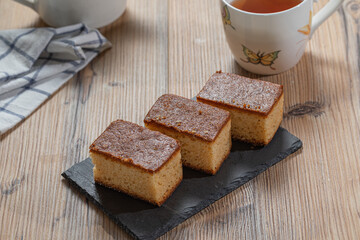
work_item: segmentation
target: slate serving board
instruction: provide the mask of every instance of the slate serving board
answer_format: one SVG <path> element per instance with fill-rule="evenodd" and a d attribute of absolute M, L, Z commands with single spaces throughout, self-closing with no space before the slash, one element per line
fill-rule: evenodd
<path fill-rule="evenodd" d="M 117 224 L 123 228 L 136 239 L 156 239 L 211 204 L 233 191 L 270 167 L 295 152 L 303 146 L 301 140 L 291 134 L 283 128 L 280 127 L 273 139 L 267 146 L 254 149 L 249 145 L 241 142 L 233 141 L 233 146 L 230 154 L 216 175 L 210 176 L 184 167 L 184 178 L 182 182 L 169 199 L 160 207 L 156 207 L 143 201 L 132 198 L 124 194 L 94 183 L 92 170 L 93 166 L 90 158 L 74 165 L 61 175 L 65 178 L 90 200 L 110 217 Z"/>

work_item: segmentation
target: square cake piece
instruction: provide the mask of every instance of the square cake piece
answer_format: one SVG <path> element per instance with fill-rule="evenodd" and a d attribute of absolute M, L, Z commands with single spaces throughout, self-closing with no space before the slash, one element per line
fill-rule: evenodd
<path fill-rule="evenodd" d="M 158 206 L 162 205 L 180 183 L 183 175 L 181 162 L 180 145 L 176 140 L 158 132 L 152 131 L 133 123 L 121 120 L 118 120 L 111 123 L 107 128 L 94 142 L 90 147 L 90 156 L 93 162 L 94 166 L 93 170 L 95 182 L 122 192 L 132 196 L 149 202 Z"/>
<path fill-rule="evenodd" d="M 232 126 L 231 130 L 233 138 L 243 141 L 251 143 L 255 145 L 267 145 L 271 140 L 282 122 L 283 114 L 283 104 L 284 100 L 283 93 L 283 86 L 269 82 L 243 77 L 235 74 L 223 73 L 220 71 L 212 75 L 206 84 L 197 96 L 197 101 L 211 105 L 231 112 Z"/>
<path fill-rule="evenodd" d="M 201 171 L 212 174 L 216 173 L 230 152 L 231 146 L 231 123 L 230 114 L 226 111 L 217 108 L 175 95 L 167 94 L 160 97 L 151 108 L 144 120 L 145 124 L 147 128 L 161 132 L 180 141 L 181 145 L 181 153 L 183 165 Z"/>

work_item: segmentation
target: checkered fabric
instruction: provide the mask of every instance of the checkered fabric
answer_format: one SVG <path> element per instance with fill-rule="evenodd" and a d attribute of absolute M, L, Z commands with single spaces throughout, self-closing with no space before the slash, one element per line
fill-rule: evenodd
<path fill-rule="evenodd" d="M 90 29 L 82 24 L 78 24 L 57 29 L 51 28 L 38 28 L 0 31 L 0 135 L 13 127 L 28 116 L 42 103 L 47 99 L 76 73 L 83 68 L 99 53 L 111 46 L 110 42 L 106 39 L 95 29 Z"/>

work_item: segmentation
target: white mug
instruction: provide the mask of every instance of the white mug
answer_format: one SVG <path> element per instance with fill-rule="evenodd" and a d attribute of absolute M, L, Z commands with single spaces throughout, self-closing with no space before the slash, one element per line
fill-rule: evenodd
<path fill-rule="evenodd" d="M 51 26 L 58 27 L 80 23 L 84 23 L 90 27 L 97 28 L 104 26 L 112 22 L 122 15 L 126 8 L 126 0 L 13 0 L 34 9 L 46 23 Z"/>
<path fill-rule="evenodd" d="M 268 75 L 276 74 L 288 70 L 297 64 L 304 52 L 307 43 L 311 36 L 318 27 L 339 7 L 343 0 L 330 0 L 317 14 L 313 15 L 313 0 L 304 0 L 295 7 L 279 12 L 265 14 L 248 12 L 236 8 L 231 5 L 231 0 L 221 0 L 220 4 L 222 13 L 225 35 L 230 48 L 238 64 L 243 68 L 251 72 L 259 74 Z"/>

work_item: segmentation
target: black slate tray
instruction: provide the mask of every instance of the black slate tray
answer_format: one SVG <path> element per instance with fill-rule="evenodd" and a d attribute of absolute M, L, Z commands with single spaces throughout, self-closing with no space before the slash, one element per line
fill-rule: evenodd
<path fill-rule="evenodd" d="M 160 207 L 156 207 L 150 204 L 140 200 L 134 199 L 124 194 L 102 186 L 95 183 L 93 179 L 92 164 L 90 158 L 76 164 L 61 174 L 73 185 L 90 200 L 110 217 L 117 224 L 122 227 L 131 235 L 137 239 L 156 239 L 214 202 L 225 196 L 267 169 L 301 148 L 302 144 L 301 140 L 291 134 L 283 128 L 279 128 L 272 141 L 265 147 L 254 149 L 249 145 L 241 142 L 233 141 L 233 146 L 230 154 L 216 175 L 212 176 L 184 168 L 184 178 L 182 182 L 169 199 Z"/>

